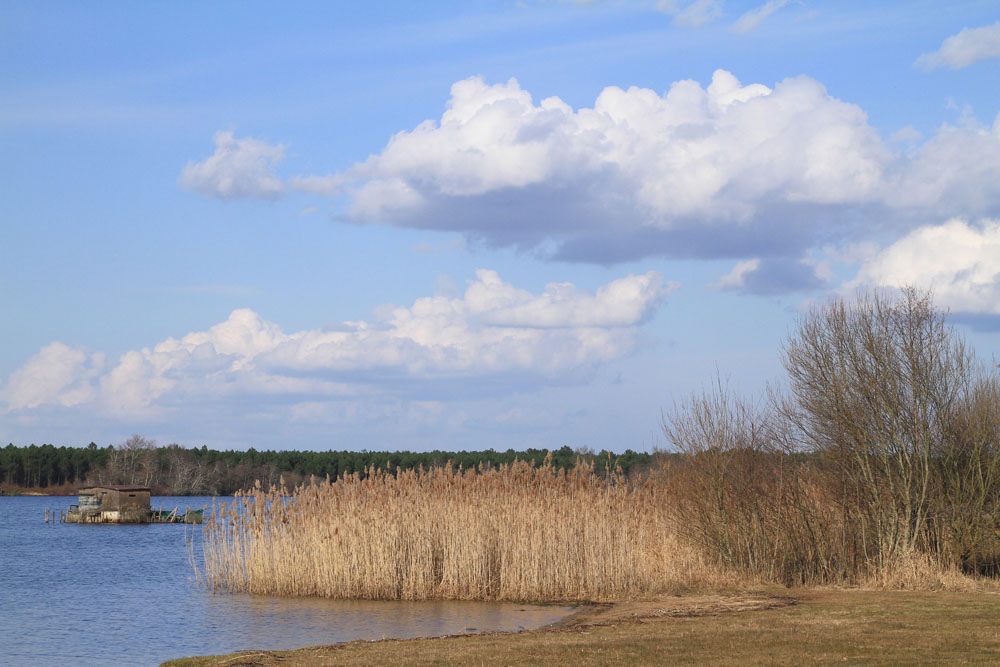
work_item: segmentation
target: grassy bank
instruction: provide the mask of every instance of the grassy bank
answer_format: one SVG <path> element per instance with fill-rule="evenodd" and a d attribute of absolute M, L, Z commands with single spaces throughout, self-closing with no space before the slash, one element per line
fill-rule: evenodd
<path fill-rule="evenodd" d="M 406 664 L 546 665 L 562 663 L 570 655 L 575 665 L 668 664 L 698 663 L 720 665 L 774 664 L 1000 664 L 1000 596 L 991 593 L 870 591 L 823 589 L 770 590 L 771 595 L 668 597 L 601 608 L 575 619 L 570 626 L 521 633 L 397 641 L 361 642 L 291 651 L 259 652 L 177 660 L 164 664 L 174 667 L 218 667 L 240 665 L 272 665 L 294 666 Z M 786 604 L 781 598 L 792 598 L 796 604 Z M 778 600 L 770 609 L 765 601 Z"/>

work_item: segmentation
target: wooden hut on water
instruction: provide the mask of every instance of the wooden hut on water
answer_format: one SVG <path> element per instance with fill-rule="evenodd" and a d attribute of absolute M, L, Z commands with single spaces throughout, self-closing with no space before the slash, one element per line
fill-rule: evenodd
<path fill-rule="evenodd" d="M 151 491 L 149 487 L 130 485 L 107 485 L 81 488 L 78 493 L 78 505 L 71 506 L 66 516 L 66 521 L 73 523 L 149 523 L 151 512 Z"/>
<path fill-rule="evenodd" d="M 64 517 L 65 522 L 70 523 L 202 523 L 204 510 L 189 510 L 179 513 L 177 507 L 171 511 L 151 509 L 151 491 L 149 487 L 129 485 L 109 485 L 103 486 L 82 487 L 78 492 L 78 504 L 70 506 Z"/>

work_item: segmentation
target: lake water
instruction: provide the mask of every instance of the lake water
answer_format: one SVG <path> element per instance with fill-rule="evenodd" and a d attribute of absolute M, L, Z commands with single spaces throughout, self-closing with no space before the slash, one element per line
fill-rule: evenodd
<path fill-rule="evenodd" d="M 468 602 L 388 602 L 277 598 L 211 593 L 195 586 L 185 540 L 193 540 L 194 554 L 200 558 L 201 527 L 178 524 L 138 525 L 45 524 L 44 510 L 65 511 L 76 497 L 0 497 L 0 665 L 155 665 L 172 658 L 258 649 L 286 649 L 364 639 L 399 638 L 535 628 L 560 620 L 573 610 L 567 607 Z M 153 497 L 152 507 L 195 509 L 211 503 L 211 498 Z"/>

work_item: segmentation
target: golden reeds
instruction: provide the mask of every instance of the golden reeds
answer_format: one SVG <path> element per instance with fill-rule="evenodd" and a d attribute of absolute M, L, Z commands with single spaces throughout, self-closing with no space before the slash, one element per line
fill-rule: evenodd
<path fill-rule="evenodd" d="M 628 599 L 671 592 L 773 583 L 796 584 L 850 584 L 876 588 L 955 589 L 993 587 L 987 579 L 961 574 L 954 565 L 927 554 L 881 564 L 855 553 L 857 526 L 838 511 L 826 478 L 812 463 L 796 463 L 773 456 L 739 456 L 739 450 L 718 458 L 688 454 L 676 463 L 663 465 L 641 482 L 626 479 L 619 473 L 597 474 L 592 464 L 582 462 L 570 471 L 520 462 L 498 468 L 383 470 L 302 485 L 289 494 L 283 488 L 255 489 L 215 508 L 205 526 L 203 583 L 213 590 L 273 595 L 373 599 L 458 599 L 540 601 L 594 601 Z"/>
<path fill-rule="evenodd" d="M 580 463 L 570 471 L 518 462 L 505 466 L 464 471 L 450 468 L 387 471 L 371 469 L 364 478 L 356 474 L 335 480 L 304 485 L 286 499 L 278 489 L 257 489 L 217 508 L 206 525 L 204 581 L 212 589 L 264 594 L 373 599 L 604 600 L 625 598 L 689 586 L 700 574 L 690 551 L 679 547 L 669 527 L 662 484 L 636 484 L 618 474 L 597 475 L 592 464 Z"/>

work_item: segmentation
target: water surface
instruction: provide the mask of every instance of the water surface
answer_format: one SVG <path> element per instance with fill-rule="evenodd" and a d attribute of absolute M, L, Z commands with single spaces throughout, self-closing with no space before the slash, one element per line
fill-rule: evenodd
<path fill-rule="evenodd" d="M 44 524 L 44 509 L 64 511 L 76 497 L 0 497 L 0 665 L 105 665 L 120 664 L 153 665 L 172 658 L 258 649 L 286 649 L 364 639 L 398 638 L 534 628 L 557 621 L 572 611 L 568 607 L 469 602 L 387 602 L 281 598 L 209 593 L 194 584 L 186 542 L 191 539 L 195 558 L 200 557 L 201 528 L 181 524 L 115 525 Z M 211 498 L 153 497 L 152 507 L 195 509 L 211 503 Z"/>

